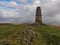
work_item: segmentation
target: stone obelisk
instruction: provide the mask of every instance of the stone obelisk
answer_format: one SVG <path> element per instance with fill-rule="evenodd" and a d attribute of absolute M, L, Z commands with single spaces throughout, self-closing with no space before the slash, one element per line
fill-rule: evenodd
<path fill-rule="evenodd" d="M 36 9 L 36 16 L 35 23 L 38 24 L 42 24 L 42 18 L 41 9 L 42 8 L 38 7 Z"/>

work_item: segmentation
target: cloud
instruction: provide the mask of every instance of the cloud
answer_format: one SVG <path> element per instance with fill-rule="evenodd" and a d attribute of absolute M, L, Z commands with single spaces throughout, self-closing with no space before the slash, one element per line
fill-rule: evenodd
<path fill-rule="evenodd" d="M 42 0 L 42 10 L 43 18 L 43 22 L 47 24 L 58 25 L 60 25 L 60 17 L 59 19 L 60 13 L 60 7 L 59 9 L 60 5 L 60 1 L 58 0 Z"/>
<path fill-rule="evenodd" d="M 32 0 L 32 2 L 31 2 L 28 0 L 10 0 L 12 1 L 7 2 L 9 1 L 0 1 L 0 22 L 15 22 L 24 23 L 29 22 L 27 23 L 31 22 L 35 22 L 35 13 L 36 15 L 35 11 L 36 13 L 36 8 L 37 6 L 41 6 L 42 12 L 42 19 L 43 23 L 47 24 L 60 25 L 60 0 Z"/>
<path fill-rule="evenodd" d="M 4 1 L 1 1 L 0 4 L 0 10 L 1 14 L 0 15 L 3 21 L 0 21 L 1 22 L 15 22 L 19 23 L 23 22 L 21 23 L 30 22 L 28 21 L 33 22 L 34 22 L 34 17 L 35 19 L 34 15 L 35 17 L 35 8 L 32 8 L 34 7 L 30 4 L 18 4 L 17 2 L 13 1 L 8 2 Z M 4 18 L 5 20 L 6 21 L 3 20 Z"/>

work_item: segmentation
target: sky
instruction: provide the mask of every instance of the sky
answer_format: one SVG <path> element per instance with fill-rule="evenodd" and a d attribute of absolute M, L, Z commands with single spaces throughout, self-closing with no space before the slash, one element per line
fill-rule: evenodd
<path fill-rule="evenodd" d="M 42 7 L 41 8 L 42 14 L 42 22 L 46 24 L 59 25 L 60 25 L 60 0 L 0 0 L 0 23 L 34 23 L 35 22 L 36 8 L 38 6 Z"/>

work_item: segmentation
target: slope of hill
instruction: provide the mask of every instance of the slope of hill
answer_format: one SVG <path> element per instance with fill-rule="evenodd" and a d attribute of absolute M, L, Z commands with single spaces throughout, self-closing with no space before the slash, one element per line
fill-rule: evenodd
<path fill-rule="evenodd" d="M 8 25 L 0 25 L 0 45 L 60 45 L 60 29 L 58 28 L 50 27 L 46 25 L 30 25 L 26 24 L 16 25 L 12 25 L 6 24 Z"/>

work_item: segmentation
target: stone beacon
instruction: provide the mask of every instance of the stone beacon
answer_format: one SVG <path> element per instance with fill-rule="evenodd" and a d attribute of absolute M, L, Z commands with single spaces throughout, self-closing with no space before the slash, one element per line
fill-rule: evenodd
<path fill-rule="evenodd" d="M 36 16 L 35 23 L 38 24 L 42 24 L 42 18 L 41 9 L 42 8 L 38 7 L 36 9 Z"/>

